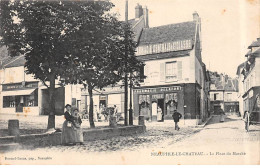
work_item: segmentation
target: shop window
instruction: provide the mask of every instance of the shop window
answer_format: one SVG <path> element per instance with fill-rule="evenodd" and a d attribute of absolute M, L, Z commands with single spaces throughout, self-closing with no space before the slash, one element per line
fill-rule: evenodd
<path fill-rule="evenodd" d="M 15 100 L 15 96 L 4 96 L 3 99 L 3 106 L 4 108 L 9 107 L 16 107 L 16 103 L 17 104 Z"/>
<path fill-rule="evenodd" d="M 173 81 L 177 80 L 177 63 L 175 62 L 168 62 L 167 64 L 166 62 L 166 66 L 165 69 L 166 67 L 166 72 L 165 77 L 166 75 L 166 81 Z"/>
<path fill-rule="evenodd" d="M 3 99 L 3 108 L 13 107 L 17 107 L 19 105 L 24 107 L 37 106 L 38 106 L 38 92 L 36 89 L 31 95 L 17 96 L 4 96 Z"/>

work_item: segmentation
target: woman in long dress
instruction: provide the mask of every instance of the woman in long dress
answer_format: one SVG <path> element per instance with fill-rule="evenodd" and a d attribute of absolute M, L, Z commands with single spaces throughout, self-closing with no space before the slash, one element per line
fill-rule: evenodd
<path fill-rule="evenodd" d="M 71 105 L 68 104 L 64 107 L 66 108 L 66 112 L 64 114 L 65 120 L 63 124 L 62 131 L 62 144 L 66 145 L 75 144 L 75 133 L 74 128 L 73 126 L 75 125 L 74 118 L 71 113 Z"/>
<path fill-rule="evenodd" d="M 158 105 L 157 110 L 157 121 L 162 121 L 162 110 Z"/>
<path fill-rule="evenodd" d="M 75 124 L 76 125 L 72 127 L 74 127 L 75 137 L 75 143 L 78 143 L 83 144 L 83 133 L 81 127 L 82 120 L 81 119 L 79 115 L 79 113 L 78 109 L 74 109 L 73 111 L 73 115 Z"/>

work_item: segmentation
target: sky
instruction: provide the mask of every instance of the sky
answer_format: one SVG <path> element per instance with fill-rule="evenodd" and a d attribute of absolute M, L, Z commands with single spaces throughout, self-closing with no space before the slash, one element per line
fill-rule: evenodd
<path fill-rule="evenodd" d="M 135 7 L 137 3 L 148 8 L 149 12 L 149 26 L 152 27 L 188 21 L 192 21 L 192 13 L 196 10 L 201 18 L 202 60 L 206 65 L 208 70 L 215 71 L 227 74 L 232 77 L 236 77 L 237 66 L 246 60 L 245 55 L 248 51 L 247 47 L 260 36 L 260 0 L 128 0 L 128 18 L 131 19 L 135 17 Z M 111 11 L 119 14 L 119 20 L 124 20 L 125 16 L 125 0 L 110 0 L 116 5 Z"/>

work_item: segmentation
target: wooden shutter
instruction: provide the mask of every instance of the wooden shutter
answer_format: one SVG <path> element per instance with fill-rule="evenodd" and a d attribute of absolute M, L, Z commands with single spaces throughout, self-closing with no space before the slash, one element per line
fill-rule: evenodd
<path fill-rule="evenodd" d="M 165 63 L 160 63 L 160 81 L 163 82 L 165 81 Z"/>
<path fill-rule="evenodd" d="M 179 79 L 177 80 L 182 80 L 182 61 L 178 61 L 177 64 L 178 74 L 177 78 Z"/>
<path fill-rule="evenodd" d="M 149 71 L 149 65 L 146 64 L 144 68 L 146 79 L 145 77 L 145 82 L 149 82 L 149 77 L 150 79 L 149 74 L 150 76 Z"/>

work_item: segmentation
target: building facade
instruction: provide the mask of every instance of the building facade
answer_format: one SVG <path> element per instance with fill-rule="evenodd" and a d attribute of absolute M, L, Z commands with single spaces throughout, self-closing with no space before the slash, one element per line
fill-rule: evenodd
<path fill-rule="evenodd" d="M 211 107 L 211 111 L 215 114 L 219 114 L 222 112 L 235 114 L 235 113 L 239 112 L 239 106 L 238 93 L 239 95 L 238 88 L 238 81 L 237 79 L 233 79 L 227 75 L 221 74 L 219 74 L 215 72 L 210 72 L 211 83 L 210 86 L 210 95 Z"/>
<path fill-rule="evenodd" d="M 256 101 L 256 97 L 260 92 L 260 77 L 259 79 L 260 73 L 260 38 L 256 38 L 258 39 L 252 43 L 252 44 L 248 46 L 249 51 L 248 52 L 245 56 L 246 56 L 246 62 L 244 62 L 244 64 L 240 74 L 244 75 L 243 76 L 243 92 L 244 92 L 242 97 L 243 99 L 243 112 L 246 111 L 252 111 L 254 106 L 257 105 L 258 107 L 260 106 Z"/>
<path fill-rule="evenodd" d="M 150 28 L 146 28 L 142 31 L 138 45 L 136 54 L 138 59 L 144 62 L 145 65 L 143 71 L 146 78 L 141 84 L 140 87 L 135 87 L 133 91 L 134 107 L 134 116 L 137 117 L 140 115 L 145 116 L 146 119 L 152 121 L 157 121 L 159 107 L 162 111 L 162 121 L 167 120 L 172 120 L 172 114 L 175 109 L 183 115 L 181 122 L 186 125 L 195 125 L 204 121 L 208 116 L 208 107 L 209 101 L 208 97 L 209 79 L 206 70 L 205 64 L 203 64 L 201 57 L 201 23 L 198 13 L 193 13 L 193 21 L 174 24 Z"/>
<path fill-rule="evenodd" d="M 33 75 L 27 74 L 25 72 L 25 68 L 24 66 L 25 60 L 24 56 L 10 57 L 5 46 L 1 46 L 1 51 L 0 78 L 0 114 L 14 114 L 37 115 L 48 115 L 48 99 L 47 88 L 38 80 L 33 77 Z M 56 115 L 62 115 L 64 111 L 65 104 L 71 104 L 75 107 L 80 108 L 80 95 L 81 91 L 80 86 L 76 85 L 72 85 L 62 86 L 58 80 L 56 81 L 55 100 Z"/>

